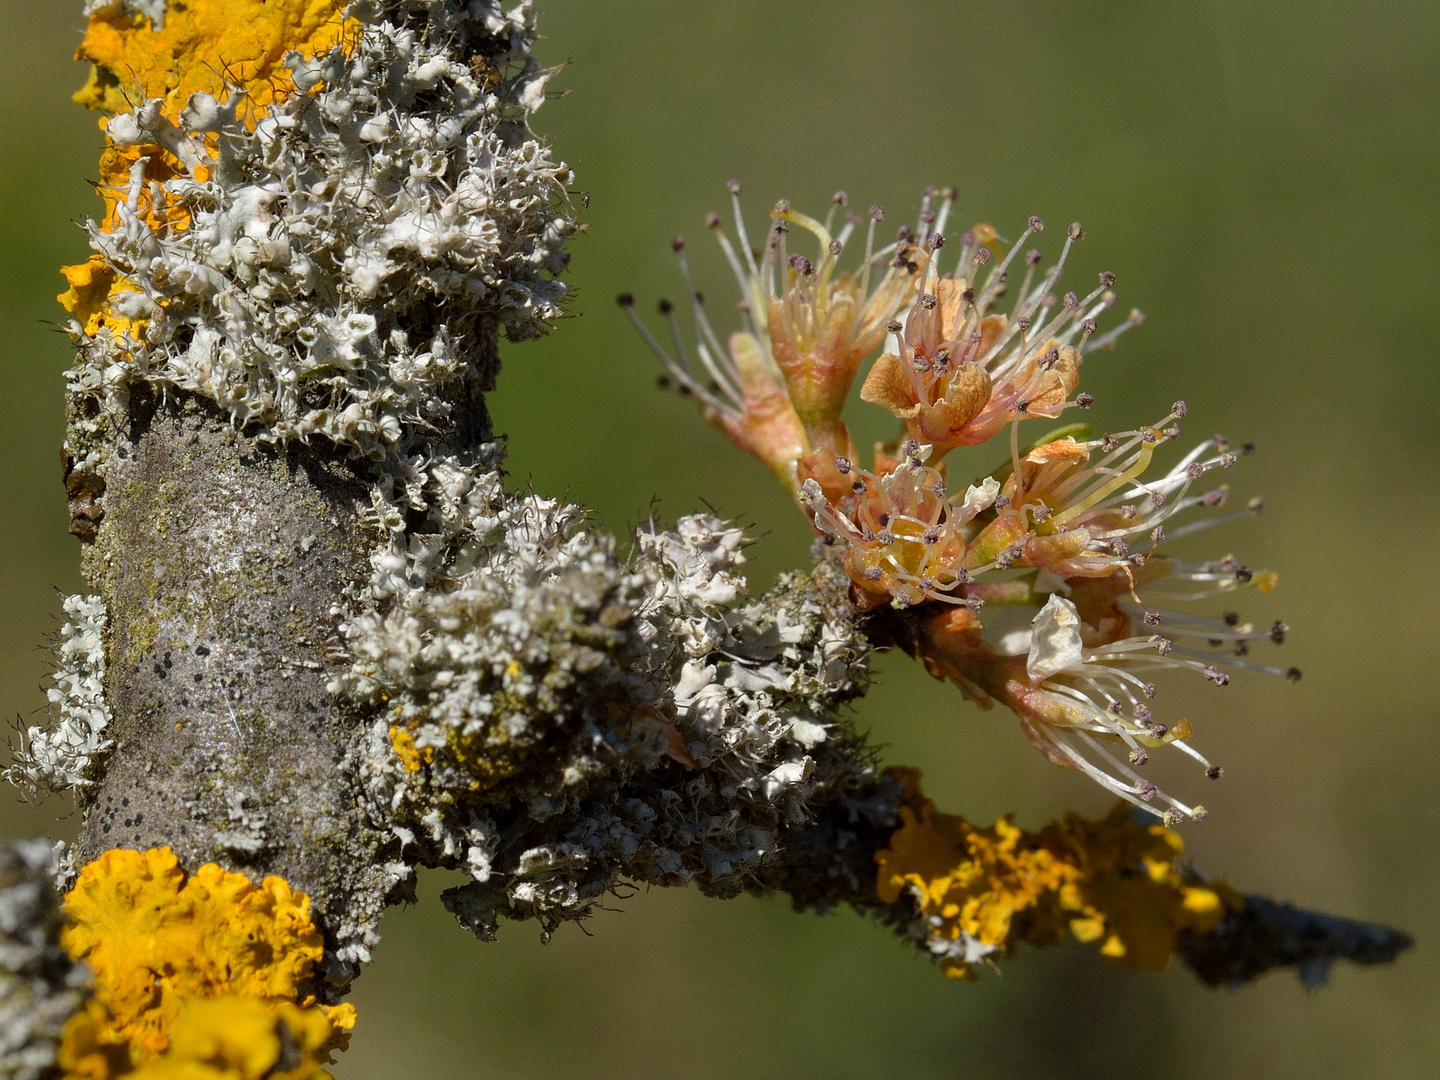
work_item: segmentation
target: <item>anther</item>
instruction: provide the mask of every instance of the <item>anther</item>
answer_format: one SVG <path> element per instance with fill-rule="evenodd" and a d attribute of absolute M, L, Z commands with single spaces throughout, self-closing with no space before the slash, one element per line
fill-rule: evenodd
<path fill-rule="evenodd" d="M 1172 808 L 1165 811 L 1162 817 L 1162 823 L 1167 828 L 1175 828 L 1183 819 L 1183 815 L 1178 811 Z"/>
<path fill-rule="evenodd" d="M 864 570 L 864 575 L 868 580 L 875 581 L 879 581 L 883 578 L 883 573 L 881 569 L 877 567 L 869 567 Z"/>
<path fill-rule="evenodd" d="M 1031 215 L 1028 220 L 1028 227 L 1031 232 L 1036 233 L 1042 232 L 1044 227 L 1043 220 L 1038 216 Z"/>
<path fill-rule="evenodd" d="M 894 534 L 889 529 L 885 529 L 878 533 L 876 538 L 879 543 L 883 545 L 889 545 L 895 542 Z"/>
<path fill-rule="evenodd" d="M 1150 711 L 1146 706 L 1138 705 L 1132 710 L 1137 721 L 1143 724 L 1149 724 L 1154 720 Z"/>
<path fill-rule="evenodd" d="M 881 513 L 877 520 L 878 524 L 883 528 L 888 526 L 890 519 L 889 513 Z"/>
<path fill-rule="evenodd" d="M 935 296 L 928 294 L 922 294 L 918 299 L 919 305 L 926 310 L 933 310 L 936 306 L 938 301 Z"/>
<path fill-rule="evenodd" d="M 1223 768 L 1216 766 L 1211 766 L 1206 769 L 1206 776 L 1212 780 L 1217 780 L 1222 778 L 1224 774 Z"/>
<path fill-rule="evenodd" d="M 719 214 L 712 211 L 707 214 L 706 221 L 707 228 L 714 229 L 720 228 L 721 223 L 721 219 Z"/>
<path fill-rule="evenodd" d="M 1088 335 L 1095 333 L 1098 328 L 1098 324 L 1094 319 L 1086 318 L 1080 324 L 1083 332 Z"/>
<path fill-rule="evenodd" d="M 1236 580 L 1242 583 L 1248 584 L 1253 578 L 1253 571 L 1250 567 L 1240 566 L 1235 571 Z"/>
<path fill-rule="evenodd" d="M 685 237 L 677 235 L 672 241 L 672 249 L 677 253 L 683 251 L 686 245 Z"/>
<path fill-rule="evenodd" d="M 1075 400 L 1077 406 L 1083 409 L 1089 409 L 1094 401 L 1093 395 L 1086 393 L 1080 393 Z"/>
<path fill-rule="evenodd" d="M 831 197 L 831 203 L 837 206 L 845 206 L 848 202 L 847 193 L 843 190 L 839 190 Z"/>
<path fill-rule="evenodd" d="M 964 302 L 968 304 L 973 303 L 975 296 L 974 290 L 968 287 L 961 292 L 961 297 Z"/>
<path fill-rule="evenodd" d="M 838 240 L 832 240 L 828 246 L 829 254 L 833 257 L 839 256 L 843 249 L 843 244 Z"/>
<path fill-rule="evenodd" d="M 1270 638 L 1276 644 L 1283 644 L 1286 635 L 1288 631 L 1288 626 L 1283 621 L 1277 620 L 1273 625 L 1270 631 Z"/>
<path fill-rule="evenodd" d="M 1228 469 L 1232 467 L 1237 463 L 1238 459 L 1236 455 L 1232 453 L 1226 453 L 1221 456 L 1220 463 L 1223 468 Z"/>
<path fill-rule="evenodd" d="M 635 303 L 635 298 L 632 293 L 620 293 L 616 299 L 617 304 L 622 308 L 632 308 Z"/>
<path fill-rule="evenodd" d="M 780 199 L 775 203 L 774 208 L 775 212 L 783 214 L 789 212 L 790 208 L 790 203 L 788 199 Z"/>
<path fill-rule="evenodd" d="M 920 213 L 919 218 L 921 222 L 928 225 L 934 222 L 936 218 L 935 211 L 927 209 Z"/>
<path fill-rule="evenodd" d="M 1068 231 L 1068 237 L 1073 241 L 1077 241 L 1083 239 L 1084 235 L 1084 229 L 1078 221 L 1070 225 Z"/>
<path fill-rule="evenodd" d="M 898 333 L 903 329 L 903 325 L 899 320 L 891 319 L 885 324 L 885 328 L 892 333 Z"/>
<path fill-rule="evenodd" d="M 673 384 L 671 377 L 667 374 L 661 374 L 657 379 L 657 388 L 664 390 L 668 390 L 672 388 Z"/>
<path fill-rule="evenodd" d="M 1170 640 L 1162 635 L 1157 634 L 1150 638 L 1148 643 L 1155 648 L 1160 655 L 1168 655 L 1174 645 Z"/>
<path fill-rule="evenodd" d="M 1099 274 L 1099 281 L 1101 286 L 1106 289 L 1113 287 L 1116 281 L 1115 275 L 1111 272 L 1106 271 Z"/>
<path fill-rule="evenodd" d="M 1165 493 L 1158 491 L 1150 493 L 1149 500 L 1152 506 L 1157 509 L 1164 506 L 1166 499 Z"/>
<path fill-rule="evenodd" d="M 1145 610 L 1143 618 L 1145 625 L 1150 626 L 1156 626 L 1160 624 L 1162 617 L 1160 612 L 1152 610 Z"/>
<path fill-rule="evenodd" d="M 1201 464 L 1196 461 L 1187 466 L 1186 473 L 1187 477 L 1192 481 L 1197 480 L 1202 476 L 1205 470 Z"/>
<path fill-rule="evenodd" d="M 849 474 L 853 466 L 851 461 L 847 458 L 843 456 L 838 456 L 835 460 L 835 466 L 838 472 L 843 475 Z"/>
<path fill-rule="evenodd" d="M 1230 679 L 1228 675 L 1212 665 L 1205 667 L 1203 674 L 1205 678 L 1209 681 L 1219 686 L 1223 686 L 1228 685 Z"/>
<path fill-rule="evenodd" d="M 924 531 L 923 540 L 925 544 L 930 545 L 936 544 L 941 536 L 938 528 L 931 526 Z"/>
<path fill-rule="evenodd" d="M 877 222 L 884 220 L 886 213 L 885 208 L 879 204 L 873 204 L 869 210 L 869 214 L 872 219 Z"/>
<path fill-rule="evenodd" d="M 1072 291 L 1067 291 L 1062 298 L 1062 304 L 1067 309 L 1073 309 L 1078 306 L 1079 300 L 1077 295 Z"/>
<path fill-rule="evenodd" d="M 986 265 L 990 260 L 991 256 L 988 248 L 982 247 L 975 252 L 973 260 L 977 265 Z"/>
<path fill-rule="evenodd" d="M 852 491 L 858 494 L 865 492 L 866 489 L 866 485 L 863 479 L 857 479 L 852 485 Z"/>
<path fill-rule="evenodd" d="M 1157 688 L 1152 684 L 1146 683 L 1143 688 L 1143 692 L 1147 699 L 1155 699 L 1157 692 Z"/>
<path fill-rule="evenodd" d="M 942 479 L 936 479 L 931 486 L 932 493 L 938 498 L 944 498 L 946 494 L 947 490 L 946 482 Z"/>
<path fill-rule="evenodd" d="M 1297 667 L 1291 667 L 1286 672 L 1285 676 L 1289 682 L 1298 682 L 1302 676 L 1301 670 Z"/>
<path fill-rule="evenodd" d="M 1129 759 L 1131 764 L 1137 766 L 1142 766 L 1148 762 L 1148 754 L 1143 748 L 1137 747 L 1130 752 Z"/>
<path fill-rule="evenodd" d="M 1033 267 L 1039 264 L 1043 257 L 1042 252 L 1038 249 L 1032 249 L 1026 253 L 1026 261 L 1028 266 Z"/>
<path fill-rule="evenodd" d="M 943 247 L 945 242 L 945 236 L 938 232 L 932 232 L 927 240 L 927 245 L 932 251 L 937 250 Z"/>
<path fill-rule="evenodd" d="M 674 311 L 674 304 L 668 299 L 662 298 L 657 305 L 659 313 L 663 316 L 668 316 Z"/>
<path fill-rule="evenodd" d="M 814 272 L 813 264 L 804 256 L 796 254 L 791 256 L 790 261 L 792 267 L 803 276 L 811 276 Z"/>
<path fill-rule="evenodd" d="M 1022 334 L 1028 332 L 1031 327 L 1031 320 L 1027 317 L 1022 317 L 1016 320 L 1017 326 Z"/>
<path fill-rule="evenodd" d="M 727 190 L 733 195 L 740 195 L 742 188 L 741 183 L 736 179 L 730 179 L 726 184 Z"/>

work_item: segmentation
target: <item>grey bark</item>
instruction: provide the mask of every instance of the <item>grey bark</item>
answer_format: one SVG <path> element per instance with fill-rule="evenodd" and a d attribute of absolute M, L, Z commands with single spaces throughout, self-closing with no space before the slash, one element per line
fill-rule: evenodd
<path fill-rule="evenodd" d="M 366 574 L 369 547 L 357 527 L 355 510 L 366 488 L 344 461 L 305 446 L 279 450 L 251 447 L 209 408 L 193 400 L 134 411 L 109 460 L 101 530 L 84 566 L 111 611 L 107 695 L 113 711 L 114 749 L 88 810 L 78 849 L 83 862 L 110 848 L 172 847 L 187 868 L 213 861 L 259 876 L 275 873 L 309 895 L 324 927 L 355 907 L 384 841 L 357 813 L 358 784 L 350 757 L 360 740 L 361 718 L 346 712 L 326 685 L 346 664 L 338 643 L 336 602 Z"/>

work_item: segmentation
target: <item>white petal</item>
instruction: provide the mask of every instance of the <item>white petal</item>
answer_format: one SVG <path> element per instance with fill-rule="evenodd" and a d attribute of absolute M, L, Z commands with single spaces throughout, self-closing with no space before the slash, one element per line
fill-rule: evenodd
<path fill-rule="evenodd" d="M 1081 622 L 1075 605 L 1057 594 L 1051 594 L 1050 598 L 1034 619 L 1032 625 L 1033 634 L 1027 661 L 1027 672 L 1033 684 L 1038 683 L 1063 670 L 1080 666 L 1083 661 L 1083 647 L 1080 631 Z"/>
<path fill-rule="evenodd" d="M 961 504 L 954 512 L 961 524 L 968 522 L 985 509 L 992 505 L 1000 490 L 1000 484 L 992 477 L 988 477 L 979 485 L 973 485 L 968 488 Z"/>

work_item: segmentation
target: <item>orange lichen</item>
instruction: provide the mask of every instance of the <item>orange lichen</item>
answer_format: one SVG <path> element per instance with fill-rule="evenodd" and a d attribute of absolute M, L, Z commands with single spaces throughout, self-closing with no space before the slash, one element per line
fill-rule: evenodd
<path fill-rule="evenodd" d="M 100 255 L 92 255 L 85 263 L 63 267 L 61 271 L 69 288 L 57 296 L 58 302 L 77 319 L 86 334 L 94 334 L 101 324 L 101 312 L 115 279 L 115 274 Z"/>
<path fill-rule="evenodd" d="M 293 50 L 308 57 L 328 53 L 354 26 L 344 18 L 344 0 L 189 0 L 184 4 L 169 4 L 162 28 L 155 29 L 147 19 L 113 8 L 92 17 L 76 57 L 94 64 L 88 83 L 73 96 L 78 103 L 109 114 L 125 111 L 146 99 L 163 98 L 165 115 L 173 121 L 192 93 L 205 92 L 223 100 L 231 89 L 244 88 L 252 104 L 263 108 L 294 88 L 283 58 Z"/>
<path fill-rule="evenodd" d="M 139 852 L 113 849 L 86 867 L 65 901 L 70 924 L 61 937 L 65 949 L 92 971 L 94 996 L 87 1010 L 73 1019 L 64 1036 L 64 1065 L 75 1076 L 98 1078 L 123 1075 L 171 1049 L 183 1028 L 179 1020 L 203 1000 L 237 995 L 264 1009 L 273 1036 L 275 1020 L 283 1020 L 298 1044 L 297 1024 L 308 1032 L 324 1026 L 323 1049 L 343 1049 L 355 1019 L 353 1006 L 317 1007 L 303 987 L 323 953 L 323 942 L 310 917 L 308 896 L 294 892 L 280 877 L 269 876 L 257 887 L 243 876 L 209 863 L 187 878 L 169 848 Z"/>
<path fill-rule="evenodd" d="M 1011 951 L 1021 940 L 1041 945 L 1061 943 L 1067 931 L 1081 942 L 1098 942 L 1101 954 L 1119 965 L 1147 970 L 1165 970 L 1181 931 L 1207 932 L 1242 900 L 1226 885 L 1203 882 L 1177 868 L 1183 845 L 1177 834 L 1159 825 L 1135 824 L 1123 802 L 1103 819 L 1093 822 L 1072 814 L 1036 833 L 1024 833 L 1007 816 L 989 828 L 978 828 L 960 817 L 941 813 L 919 791 L 917 770 L 897 769 L 891 772 L 906 785 L 900 808 L 902 823 L 879 854 L 878 897 L 892 905 L 908 894 L 931 923 L 933 937 L 956 942 L 965 935 L 982 945 Z M 971 976 L 970 965 L 960 958 L 944 957 L 940 966 L 952 977 Z"/>
<path fill-rule="evenodd" d="M 283 61 L 292 50 L 310 58 L 327 53 L 353 31 L 355 22 L 344 18 L 344 0 L 191 0 L 168 7 L 162 28 L 155 29 L 145 17 L 128 15 L 116 7 L 92 16 L 76 58 L 92 62 L 91 78 L 73 98 L 87 107 L 111 115 L 131 110 L 147 99 L 161 99 L 161 114 L 173 124 L 192 95 L 205 92 L 223 101 L 237 89 L 245 92 L 245 118 L 252 124 L 264 116 L 269 106 L 295 91 L 293 80 Z M 101 156 L 97 189 L 106 205 L 100 228 L 109 233 L 116 225 L 116 206 L 125 199 L 133 167 L 142 159 L 147 189 L 138 210 L 153 228 L 188 226 L 188 215 L 182 208 L 152 198 L 156 185 L 186 174 L 204 182 L 209 168 L 202 164 L 191 170 L 160 145 L 108 146 Z M 89 334 L 106 324 L 119 331 L 118 321 L 103 312 L 104 295 L 95 295 L 96 281 L 88 263 L 61 268 L 71 288 L 59 298 Z M 77 295 L 77 281 L 92 288 L 83 299 Z M 124 286 L 111 275 L 110 295 Z"/>
<path fill-rule="evenodd" d="M 395 754 L 400 760 L 408 773 L 419 773 L 424 765 L 434 760 L 434 749 L 417 747 L 411 731 L 399 725 L 392 725 L 389 729 L 392 748 Z"/>

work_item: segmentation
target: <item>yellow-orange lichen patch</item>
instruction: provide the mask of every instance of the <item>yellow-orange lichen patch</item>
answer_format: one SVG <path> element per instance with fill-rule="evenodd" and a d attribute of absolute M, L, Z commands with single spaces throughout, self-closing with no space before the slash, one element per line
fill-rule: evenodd
<path fill-rule="evenodd" d="M 976 827 L 960 817 L 941 813 L 919 791 L 919 771 L 899 768 L 892 773 L 906 785 L 900 806 L 902 823 L 876 858 L 879 865 L 877 889 L 881 901 L 892 905 L 908 894 L 933 924 L 932 934 L 955 942 L 965 935 L 982 945 L 1011 950 L 1019 941 L 1058 945 L 1067 931 L 1080 941 L 1099 943 L 1101 954 L 1122 966 L 1163 971 L 1174 952 L 1176 936 L 1183 930 L 1206 932 L 1242 900 L 1231 888 L 1189 878 L 1177 868 L 1183 845 L 1178 835 L 1162 826 L 1136 824 L 1123 802 L 1102 820 L 1090 821 L 1072 814 L 1035 834 L 1019 830 L 1007 816 L 989 828 Z M 960 978 L 972 974 L 962 958 L 941 960 L 947 974 Z"/>
<path fill-rule="evenodd" d="M 170 3 L 161 29 L 156 29 L 143 17 L 126 15 L 116 7 L 92 17 L 76 57 L 94 64 L 89 81 L 74 97 L 79 104 L 108 113 L 124 112 L 145 99 L 162 98 L 165 115 L 173 121 L 192 93 L 205 92 L 223 100 L 231 89 L 244 88 L 251 103 L 262 108 L 294 88 L 283 58 L 294 50 L 309 58 L 329 52 L 355 26 L 344 18 L 345 0 L 186 0 L 185 4 Z"/>
<path fill-rule="evenodd" d="M 408 773 L 419 773 L 424 765 L 432 761 L 434 754 L 433 749 L 417 747 L 413 735 L 409 729 L 398 725 L 392 725 L 389 729 L 392 748 Z"/>
<path fill-rule="evenodd" d="M 66 1066 L 75 1076 L 102 1077 L 114 1076 L 113 1061 L 124 1060 L 137 1067 L 168 1050 L 178 1031 L 178 1019 L 199 1000 L 229 996 L 244 997 L 291 1024 L 281 1007 L 308 1010 L 305 1024 L 326 1026 L 325 1046 L 342 1048 L 354 1023 L 353 1006 L 311 1009 L 315 999 L 303 992 L 303 984 L 323 954 L 323 941 L 310 916 L 308 896 L 293 892 L 282 878 L 271 876 L 256 887 L 245 877 L 209 863 L 187 878 L 169 848 L 141 852 L 114 849 L 85 867 L 66 899 L 67 926 L 61 944 L 92 971 L 94 998 L 88 1010 L 73 1020 L 65 1035 Z"/>
<path fill-rule="evenodd" d="M 100 255 L 92 255 L 85 263 L 62 267 L 61 272 L 69 288 L 57 296 L 58 302 L 73 316 L 87 334 L 95 334 L 101 323 L 101 312 L 116 276 Z"/>
<path fill-rule="evenodd" d="M 330 1026 L 320 1011 L 283 1004 L 270 1009 L 252 999 L 229 996 L 189 1002 L 177 1018 L 169 1051 L 132 1073 L 134 1080 L 274 1080 L 314 1080 L 331 1076 L 324 1068 Z"/>
<path fill-rule="evenodd" d="M 143 17 L 126 15 L 118 7 L 93 15 L 76 57 L 93 63 L 89 82 L 74 95 L 77 102 L 109 114 L 129 111 L 146 99 L 161 99 L 163 115 L 173 124 L 193 93 L 208 93 L 224 101 L 234 90 L 245 90 L 245 117 L 254 124 L 274 102 L 295 91 L 284 58 L 293 51 L 307 57 L 322 55 L 344 41 L 357 25 L 344 17 L 345 0 L 188 0 L 183 4 L 170 4 L 160 30 Z M 209 175 L 204 164 L 190 170 L 159 145 L 109 146 L 101 155 L 97 190 L 104 201 L 103 232 L 115 229 L 117 204 L 124 200 L 134 165 L 142 160 L 147 189 L 140 215 L 153 228 L 188 226 L 188 213 L 163 201 L 151 202 L 149 182 L 159 183 L 188 174 L 203 182 Z M 102 323 L 116 328 L 115 319 L 105 316 L 102 299 L 80 323 L 92 334 Z M 85 264 L 61 269 L 72 289 Z M 112 279 L 112 292 L 122 284 Z"/>

